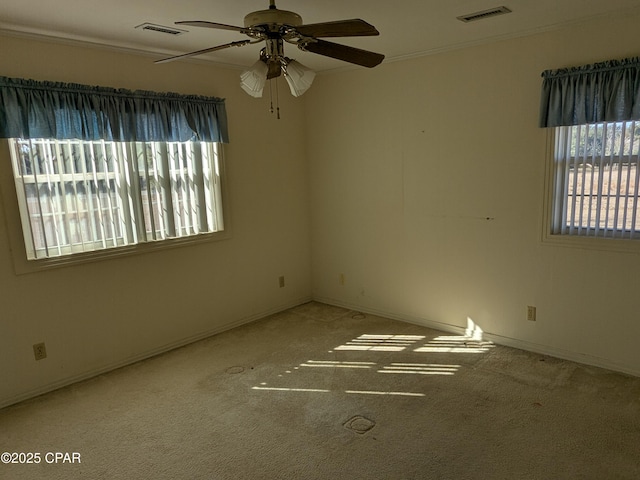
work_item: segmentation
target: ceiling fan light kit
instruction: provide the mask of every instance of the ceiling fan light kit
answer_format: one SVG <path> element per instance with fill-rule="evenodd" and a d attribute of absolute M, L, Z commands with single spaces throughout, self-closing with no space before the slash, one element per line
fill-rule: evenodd
<path fill-rule="evenodd" d="M 324 40 L 320 38 L 337 37 L 374 36 L 379 34 L 376 28 L 361 19 L 352 19 L 304 25 L 301 16 L 293 12 L 276 9 L 275 0 L 270 0 L 269 9 L 250 13 L 245 16 L 243 27 L 229 25 L 205 21 L 180 21 L 175 24 L 235 31 L 248 36 L 249 40 L 237 41 L 159 60 L 154 63 L 162 63 L 220 50 L 234 46 L 239 47 L 250 44 L 265 42 L 265 46 L 260 50 L 260 59 L 241 75 L 241 88 L 253 97 L 261 97 L 266 81 L 284 76 L 290 88 L 291 94 L 297 97 L 303 94 L 311 85 L 315 76 L 314 72 L 300 63 L 284 55 L 284 42 L 297 46 L 300 50 L 313 53 L 369 68 L 376 66 L 382 62 L 384 55 Z"/>
<path fill-rule="evenodd" d="M 241 82 L 241 87 L 245 92 L 254 97 L 257 98 L 261 97 L 266 82 L 268 70 L 267 64 L 260 60 L 258 60 L 247 70 L 242 72 L 240 76 Z"/>
<path fill-rule="evenodd" d="M 315 77 L 315 72 L 295 60 L 289 60 L 284 69 L 284 76 L 290 88 L 291 94 L 296 97 L 300 96 L 309 89 Z"/>

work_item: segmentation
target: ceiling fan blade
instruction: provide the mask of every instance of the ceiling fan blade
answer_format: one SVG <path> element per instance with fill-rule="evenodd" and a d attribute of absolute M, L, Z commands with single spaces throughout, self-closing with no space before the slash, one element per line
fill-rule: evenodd
<path fill-rule="evenodd" d="M 296 31 L 302 35 L 312 37 L 336 37 L 359 36 L 372 36 L 379 35 L 378 30 L 372 25 L 360 19 L 345 20 L 303 25 L 295 27 Z"/>
<path fill-rule="evenodd" d="M 206 21 L 179 21 L 174 23 L 177 25 L 183 25 L 199 27 L 212 28 L 219 29 L 236 31 L 242 33 L 246 33 L 252 30 L 247 28 Z"/>
<path fill-rule="evenodd" d="M 281 75 L 282 71 L 281 65 L 279 61 L 272 61 L 268 62 L 268 68 L 267 79 L 270 79 L 275 78 Z"/>
<path fill-rule="evenodd" d="M 242 40 L 229 43 L 196 51 L 167 58 L 155 61 L 156 64 L 164 63 L 176 60 L 190 57 L 202 54 L 208 53 L 227 48 L 234 46 L 242 46 L 252 42 L 249 40 Z"/>
<path fill-rule="evenodd" d="M 305 42 L 298 45 L 302 50 L 341 60 L 366 67 L 371 68 L 381 63 L 385 56 L 381 54 L 322 40 L 316 40 L 311 42 Z"/>

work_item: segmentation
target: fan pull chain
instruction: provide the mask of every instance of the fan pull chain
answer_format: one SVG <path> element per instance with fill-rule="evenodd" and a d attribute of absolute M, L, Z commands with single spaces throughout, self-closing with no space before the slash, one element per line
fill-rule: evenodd
<path fill-rule="evenodd" d="M 280 119 L 279 102 L 279 92 L 278 87 L 277 78 L 275 79 L 276 101 L 276 111 L 278 121 Z M 272 84 L 273 80 L 270 79 L 269 82 L 270 107 L 270 113 L 273 114 L 274 112 L 273 99 L 273 95 Z"/>
<path fill-rule="evenodd" d="M 277 113 L 277 117 L 278 121 L 280 119 L 279 102 L 279 94 L 278 83 L 278 79 L 276 76 L 276 101 Z"/>
<path fill-rule="evenodd" d="M 274 113 L 273 102 L 272 85 L 272 81 L 270 78 L 269 83 L 269 87 L 270 105 L 270 113 L 272 114 Z"/>

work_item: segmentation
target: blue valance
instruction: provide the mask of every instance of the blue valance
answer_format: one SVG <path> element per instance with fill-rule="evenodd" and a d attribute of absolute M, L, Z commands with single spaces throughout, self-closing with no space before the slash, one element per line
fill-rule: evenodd
<path fill-rule="evenodd" d="M 543 80 L 540 113 L 540 127 L 549 127 L 629 120 L 640 120 L 640 57 L 619 60 L 615 60 L 578 67 L 546 71 L 542 73 Z"/>
<path fill-rule="evenodd" d="M 228 142 L 227 118 L 224 100 L 212 97 L 126 90 L 66 83 L 48 82 L 0 77 L 0 138 L 39 138 L 126 141 L 184 141 L 193 140 L 219 142 Z"/>

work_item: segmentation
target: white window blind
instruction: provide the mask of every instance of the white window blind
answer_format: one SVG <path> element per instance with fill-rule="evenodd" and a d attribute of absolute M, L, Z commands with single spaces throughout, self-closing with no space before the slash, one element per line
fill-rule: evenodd
<path fill-rule="evenodd" d="M 10 139 L 12 163 L 28 259 L 47 258 L 155 241 L 217 232 L 223 230 L 220 176 L 220 145 L 212 142 L 123 142 L 33 139 Z"/>
<path fill-rule="evenodd" d="M 640 182 L 640 171 L 638 164 L 640 145 L 640 122 L 630 121 L 555 127 L 555 164 L 551 234 L 640 239 L 640 215 L 638 186 Z"/>

